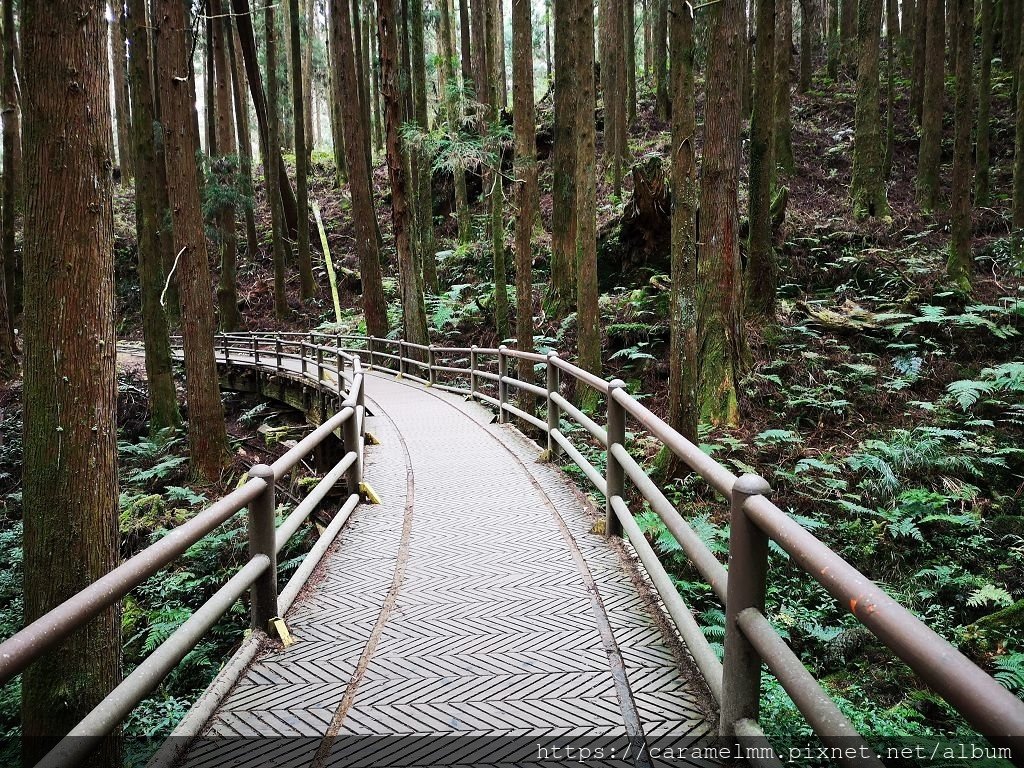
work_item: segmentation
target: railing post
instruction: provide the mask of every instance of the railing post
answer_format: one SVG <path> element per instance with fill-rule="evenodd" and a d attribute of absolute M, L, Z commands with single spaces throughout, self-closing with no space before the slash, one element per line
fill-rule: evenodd
<path fill-rule="evenodd" d="M 614 397 L 616 390 L 625 389 L 625 383 L 618 378 L 609 383 L 607 398 L 607 435 L 608 443 L 606 451 L 606 511 L 605 536 L 622 535 L 622 528 L 611 502 L 612 497 L 617 496 L 622 497 L 624 490 L 624 472 L 619 462 L 613 457 L 612 446 L 618 444 L 625 447 L 625 409 Z"/>
<path fill-rule="evenodd" d="M 275 510 L 276 506 L 273 468 L 264 464 L 257 464 L 249 470 L 249 477 L 263 479 L 266 484 L 265 490 L 248 505 L 249 556 L 266 555 L 270 560 L 270 567 L 256 580 L 251 588 L 251 624 L 253 629 L 266 632 L 270 621 L 278 616 L 277 572 L 275 538 Z"/>
<path fill-rule="evenodd" d="M 435 352 L 432 344 L 428 346 L 427 354 L 428 370 L 428 380 L 430 385 L 433 386 L 436 382 L 436 373 L 434 369 L 435 361 Z"/>
<path fill-rule="evenodd" d="M 229 358 L 229 346 L 228 341 L 226 336 L 222 336 L 224 356 L 225 362 L 227 362 Z"/>
<path fill-rule="evenodd" d="M 342 379 L 343 361 L 341 343 L 341 338 L 340 334 L 336 334 L 335 340 L 336 342 L 336 370 L 338 377 L 339 391 L 341 388 Z"/>
<path fill-rule="evenodd" d="M 275 363 L 276 363 L 275 367 L 277 371 L 280 371 L 282 364 L 282 344 L 281 340 L 279 336 L 275 336 Z"/>
<path fill-rule="evenodd" d="M 307 370 L 306 351 L 306 341 L 300 341 L 298 345 L 298 350 L 300 359 L 301 369 L 301 373 L 305 374 Z"/>
<path fill-rule="evenodd" d="M 374 357 L 375 337 L 371 336 L 367 336 L 368 362 L 368 370 L 372 370 L 374 366 Z"/>
<path fill-rule="evenodd" d="M 323 379 L 323 370 L 322 347 L 321 345 L 315 345 L 315 357 L 317 368 L 317 380 L 319 384 Z"/>
<path fill-rule="evenodd" d="M 252 337 L 252 351 L 254 363 L 259 364 L 259 350 L 257 338 L 255 334 Z"/>
<path fill-rule="evenodd" d="M 355 460 L 345 473 L 346 481 L 350 494 L 360 492 L 359 488 L 362 475 L 362 452 L 359 445 L 360 435 L 358 420 L 357 400 L 348 400 L 343 404 L 343 408 L 351 408 L 352 412 L 350 417 L 345 420 L 342 426 L 342 433 L 345 453 L 355 452 L 356 456 Z"/>
<path fill-rule="evenodd" d="M 560 417 L 560 410 L 558 406 L 552 399 L 552 394 L 559 392 L 559 370 L 552 360 L 558 357 L 557 351 L 549 351 L 547 355 L 546 371 L 547 397 L 547 447 L 549 459 L 553 459 L 560 454 L 560 447 L 553 436 L 553 431 L 559 429 Z"/>
<path fill-rule="evenodd" d="M 768 538 L 749 518 L 744 509 L 745 501 L 752 496 L 769 494 L 771 489 L 767 481 L 758 475 L 746 474 L 736 479 L 731 492 L 731 507 L 728 580 L 726 602 L 726 623 L 724 648 L 722 698 L 720 712 L 719 734 L 721 738 L 733 739 L 735 735 L 735 724 L 744 718 L 757 722 L 760 700 L 761 659 L 738 625 L 737 616 L 744 610 L 751 607 L 764 611 L 768 550 Z"/>
<path fill-rule="evenodd" d="M 476 373 L 477 367 L 477 346 L 472 344 L 470 352 L 470 397 L 475 400 L 476 399 L 477 381 Z"/>
<path fill-rule="evenodd" d="M 405 366 L 405 343 L 404 339 L 400 339 L 398 344 L 399 362 L 399 375 L 400 377 L 404 375 L 406 371 Z"/>
<path fill-rule="evenodd" d="M 505 355 L 507 349 L 506 345 L 500 345 L 498 353 L 498 397 L 499 403 L 498 422 L 502 424 L 506 423 L 507 419 L 505 411 L 505 407 L 507 399 L 507 386 L 503 380 L 507 375 L 507 359 Z"/>

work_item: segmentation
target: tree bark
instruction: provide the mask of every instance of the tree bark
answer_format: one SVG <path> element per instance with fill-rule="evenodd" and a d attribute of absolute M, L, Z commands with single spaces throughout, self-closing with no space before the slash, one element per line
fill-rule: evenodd
<path fill-rule="evenodd" d="M 1024 87 L 1019 86 L 1024 77 L 1024 52 L 1019 51 L 1016 57 L 1017 67 L 1017 76 L 1015 130 L 1015 144 L 1013 164 L 1012 221 L 1014 233 L 1013 244 L 1016 266 L 1020 269 L 1024 268 Z M 1024 43 L 1024 36 L 1018 34 L 1018 42 Z"/>
<path fill-rule="evenodd" d="M 134 167 L 131 136 L 131 122 L 129 108 L 128 88 L 126 74 L 128 64 L 125 49 L 125 33 L 123 21 L 123 0 L 112 0 L 110 5 L 111 13 L 110 30 L 112 45 L 113 71 L 113 84 L 118 143 L 118 158 L 121 174 L 121 184 L 127 184 L 134 176 Z"/>
<path fill-rule="evenodd" d="M 433 222 L 433 205 L 431 191 L 433 157 L 423 148 L 413 150 L 416 170 L 415 179 L 414 211 L 417 223 L 418 247 L 421 255 L 423 284 L 426 291 L 435 295 L 438 291 L 436 264 L 436 252 Z M 413 121 L 424 132 L 428 132 L 426 64 L 424 42 L 423 0 L 410 0 L 410 42 L 410 53 L 412 69 Z"/>
<path fill-rule="evenodd" d="M 932 212 L 938 204 L 939 196 L 942 129 L 942 116 L 944 104 L 944 23 L 943 0 L 921 0 L 927 9 L 927 27 L 925 73 L 917 179 L 917 195 L 919 204 L 924 212 Z"/>
<path fill-rule="evenodd" d="M 800 75 L 798 89 L 800 93 L 806 93 L 811 86 L 813 67 L 813 45 L 812 41 L 815 10 L 815 0 L 800 0 L 801 15 L 800 46 Z"/>
<path fill-rule="evenodd" d="M 407 165 L 403 156 L 400 129 L 403 117 L 398 80 L 398 26 L 394 0 L 378 0 L 378 32 L 380 48 L 381 92 L 384 108 L 387 164 L 392 193 L 392 220 L 398 260 L 400 289 L 403 313 L 403 338 L 417 344 L 426 344 L 428 340 L 422 288 L 416 272 L 412 243 L 413 222 L 409 204 L 409 182 L 407 174 Z"/>
<path fill-rule="evenodd" d="M 654 17 L 652 30 L 653 38 L 653 52 L 654 84 L 656 99 L 656 114 L 659 120 L 667 120 L 669 116 L 670 105 L 668 95 L 667 72 L 667 48 L 668 0 L 652 0 Z"/>
<path fill-rule="evenodd" d="M 920 125 L 922 113 L 925 83 L 925 70 L 927 31 L 928 26 L 929 0 L 918 0 L 917 4 L 913 43 L 911 81 L 911 107 L 915 118 Z"/>
<path fill-rule="evenodd" d="M 530 0 L 512 0 L 513 115 L 515 140 L 516 194 L 519 209 L 515 224 L 516 292 L 516 336 L 518 349 L 532 352 L 534 331 L 532 281 L 532 232 L 538 209 L 538 176 L 536 156 L 532 12 Z M 534 412 L 535 398 L 523 390 L 521 400 L 525 411 Z"/>
<path fill-rule="evenodd" d="M 232 11 L 235 18 L 242 57 L 251 96 L 256 115 L 262 156 L 265 168 L 271 165 L 266 158 L 273 158 L 278 166 L 277 181 L 287 224 L 288 233 L 297 233 L 298 207 L 294 193 L 288 180 L 286 168 L 280 150 L 280 142 L 275 144 L 269 141 L 269 123 L 267 105 L 268 99 L 264 95 L 249 0 L 231 0 Z"/>
<path fill-rule="evenodd" d="M 233 114 L 230 71 L 228 61 L 228 43 L 233 29 L 223 0 L 210 0 L 212 15 L 208 29 L 212 39 L 212 68 L 208 75 L 213 81 L 214 102 L 207 107 L 214 117 L 215 158 L 211 164 L 212 173 L 218 184 L 223 186 L 226 194 L 219 195 L 222 201 L 214 215 L 220 252 L 220 270 L 217 292 L 220 328 L 225 331 L 235 331 L 242 323 L 238 307 L 237 284 L 237 241 L 235 207 L 233 190 L 238 189 L 237 178 L 239 170 L 235 160 L 237 156 Z"/>
<path fill-rule="evenodd" d="M 484 187 L 489 190 L 489 202 L 490 214 L 488 232 L 492 252 L 495 329 L 500 340 L 509 336 L 508 314 L 509 306 L 507 286 L 503 215 L 504 195 L 500 145 L 496 140 L 494 128 L 500 123 L 503 102 L 501 81 L 503 71 L 499 64 L 499 58 L 504 59 L 500 50 L 501 40 L 498 32 L 500 3 L 493 3 L 488 0 L 482 0 L 475 8 L 485 8 L 481 14 L 484 18 L 484 43 L 486 50 L 485 78 L 487 82 L 487 97 L 482 100 L 485 105 L 483 120 L 492 124 L 483 126 L 490 150 L 496 158 L 493 168 L 486 168 L 484 175 Z"/>
<path fill-rule="evenodd" d="M 689 3 L 673 0 L 675 4 L 671 17 L 670 32 L 671 46 L 674 53 L 670 66 L 674 107 L 672 118 L 672 147 L 671 266 L 672 290 L 670 327 L 669 424 L 689 440 L 696 441 L 698 412 L 696 399 L 697 359 L 696 310 L 697 242 L 696 224 L 697 214 L 697 192 L 695 150 L 696 127 L 694 78 L 693 11 Z M 773 56 L 773 44 L 768 42 L 765 56 Z M 769 84 L 772 70 L 767 67 Z M 767 118 L 770 125 L 770 100 Z"/>
<path fill-rule="evenodd" d="M 545 307 L 548 313 L 558 319 L 563 318 L 572 302 L 575 281 L 576 239 L 577 234 L 576 219 L 577 191 L 575 180 L 577 159 L 576 136 L 580 115 L 577 104 L 578 90 L 574 81 L 576 68 L 576 49 L 572 19 L 572 3 L 576 0 L 556 0 L 554 7 L 554 118 L 552 160 L 552 192 L 550 281 L 545 299 Z"/>
<path fill-rule="evenodd" d="M 453 136 L 458 135 L 463 117 L 463 108 L 462 83 L 457 79 L 455 64 L 455 40 L 452 22 L 453 12 L 452 0 L 441 0 L 439 4 L 440 16 L 440 36 L 443 80 L 442 97 L 448 132 Z M 464 244 L 471 242 L 471 225 L 465 169 L 455 167 L 452 172 L 455 197 L 459 243 Z"/>
<path fill-rule="evenodd" d="M 275 314 L 278 319 L 286 319 L 290 314 L 290 307 L 287 300 L 286 287 L 286 266 L 291 246 L 287 239 L 286 220 L 279 176 L 284 173 L 283 164 L 274 163 L 273 156 L 263 152 L 268 202 L 271 214 L 274 276 L 274 294 Z M 277 43 L 274 5 L 267 5 L 264 10 L 265 28 L 265 49 L 267 68 L 267 99 L 271 108 L 267 110 L 268 145 L 275 148 L 280 146 L 280 120 L 276 106 L 279 100 L 279 92 L 277 62 Z"/>
<path fill-rule="evenodd" d="M 252 175 L 252 156 L 251 135 L 249 121 L 249 106 L 241 76 L 238 57 L 237 32 L 232 24 L 230 33 L 226 35 L 229 61 L 239 155 L 239 165 L 240 183 L 245 199 L 244 209 L 246 224 L 247 256 L 254 260 L 258 252 L 259 242 L 255 221 L 254 185 Z"/>
<path fill-rule="evenodd" d="M 297 257 L 300 280 L 301 299 L 306 302 L 316 294 L 316 285 L 312 269 L 310 242 L 308 190 L 308 162 L 305 105 L 303 95 L 303 82 L 301 32 L 302 21 L 299 0 L 289 0 L 290 21 L 289 25 L 293 113 L 294 119 L 294 143 L 296 162 L 296 183 L 298 212 L 297 227 Z"/>
<path fill-rule="evenodd" d="M 361 120 L 344 121 L 344 150 L 352 172 L 349 186 L 352 203 L 353 220 L 356 230 L 356 251 L 360 262 L 363 308 L 368 334 L 385 338 L 389 331 L 382 281 L 372 184 L 363 159 L 368 150 L 370 126 Z M 351 47 L 345 47 L 341 41 L 349 39 L 353 32 L 346 0 L 331 0 L 331 25 L 330 30 L 332 54 L 334 58 L 334 71 L 342 99 L 351 104 L 358 92 L 354 54 Z"/>
<path fill-rule="evenodd" d="M 710 27 L 703 151 L 700 187 L 700 220 L 697 276 L 698 402 L 701 419 L 716 424 L 736 424 L 738 419 L 738 381 L 745 350 L 740 301 L 740 258 L 738 244 L 738 199 L 740 144 L 740 110 L 737 73 L 740 62 L 739 36 L 743 13 L 741 0 L 723 0 L 708 9 Z"/>
<path fill-rule="evenodd" d="M 3 276 L 8 309 L 7 330 L 13 340 L 15 320 L 22 310 L 22 292 L 23 270 L 20 256 L 15 247 L 16 220 L 19 198 L 24 197 L 22 165 L 20 158 L 21 136 L 21 122 L 19 118 L 18 97 L 15 63 L 16 37 L 13 0 L 3 0 L 3 104 L 2 108 L 3 128 L 3 181 L 2 212 L 3 230 L 0 245 L 4 269 Z"/>
<path fill-rule="evenodd" d="M 111 170 L 112 156 L 105 2 L 78 3 L 73 14 L 59 3 L 24 2 L 22 20 L 24 54 L 25 176 L 30 181 L 25 194 L 25 331 L 23 500 L 24 516 L 24 616 L 28 624 L 113 569 L 119 562 L 118 508 L 116 346 L 114 326 L 114 251 Z M 33 765 L 121 680 L 120 605 L 106 608 L 56 648 L 45 653 L 22 674 L 22 756 L 24 765 Z M 120 765 L 118 734 L 107 737 L 90 759 L 91 767 Z"/>
<path fill-rule="evenodd" d="M 627 118 L 629 126 L 633 126 L 637 118 L 637 89 L 635 0 L 626 0 L 623 4 L 623 27 L 625 31 L 625 46 L 623 52 L 625 59 L 626 96 Z"/>
<path fill-rule="evenodd" d="M 828 17 L 827 52 L 827 76 L 834 81 L 838 76 L 840 53 L 840 0 L 824 0 L 827 4 Z"/>
<path fill-rule="evenodd" d="M 128 0 L 126 29 L 133 54 L 128 63 L 132 112 L 132 132 L 134 155 L 139 172 L 136 182 L 136 209 L 138 262 L 146 370 L 150 411 L 150 430 L 155 434 L 180 422 L 175 384 L 173 374 L 167 318 L 160 301 L 165 281 L 159 238 L 161 208 L 158 187 L 161 176 L 159 169 L 160 158 L 156 154 L 153 127 L 157 119 L 152 81 L 152 65 L 146 0 Z"/>
<path fill-rule="evenodd" d="M 184 6 L 176 0 L 155 0 L 153 22 L 157 55 L 157 81 L 160 93 L 160 116 L 164 129 L 168 195 L 172 217 L 173 239 L 176 255 L 183 337 L 191 467 L 193 475 L 210 482 L 218 480 L 227 455 L 227 438 L 213 348 L 215 326 L 208 258 L 200 198 L 200 182 L 196 160 L 198 145 L 194 107 L 195 96 L 189 72 L 189 28 Z"/>
<path fill-rule="evenodd" d="M 952 233 L 947 268 L 948 275 L 961 291 L 970 292 L 970 281 L 973 262 L 971 249 L 972 215 L 970 196 L 972 184 L 971 145 L 973 106 L 973 49 L 974 27 L 974 0 L 956 0 L 958 5 L 956 35 L 957 39 L 954 153 L 951 198 Z"/>
<path fill-rule="evenodd" d="M 771 193 L 774 173 L 773 158 L 774 89 L 776 0 L 757 0 L 756 7 L 755 79 L 750 128 L 750 173 L 748 202 L 749 224 L 749 256 L 746 278 L 746 312 L 755 317 L 771 317 L 774 313 L 777 284 L 777 266 L 772 242 Z"/>
<path fill-rule="evenodd" d="M 979 99 L 977 112 L 978 120 L 976 150 L 975 203 L 980 207 L 988 207 L 990 200 L 989 174 L 990 170 L 991 102 L 991 78 L 993 51 L 994 47 L 993 0 L 981 0 L 981 17 L 980 22 L 981 30 L 980 70 L 978 92 Z"/>
<path fill-rule="evenodd" d="M 855 119 L 854 152 L 851 192 L 854 219 L 859 220 L 870 217 L 886 218 L 889 214 L 882 160 L 882 145 L 879 100 L 879 55 L 881 28 L 882 0 L 860 0 L 858 27 L 858 46 L 859 56 Z"/>
<path fill-rule="evenodd" d="M 594 28 L 591 0 L 571 0 L 573 7 L 575 62 L 576 69 L 573 87 L 577 90 L 578 105 L 577 142 L 577 159 L 575 168 L 577 233 L 576 246 L 578 360 L 580 367 L 597 375 L 601 373 L 601 330 L 599 313 L 596 246 L 595 101 L 594 62 Z M 586 387 L 587 395 L 580 401 L 583 406 L 593 405 L 597 394 Z M 663 86 L 667 92 L 666 78 L 662 77 Z"/>
<path fill-rule="evenodd" d="M 473 71 L 473 62 L 471 38 L 472 32 L 469 13 L 468 0 L 458 0 L 459 4 L 461 61 L 461 69 L 463 82 L 467 84 L 474 82 Z"/>
<path fill-rule="evenodd" d="M 782 0 L 777 6 L 778 12 L 775 40 L 775 106 L 774 157 L 777 168 L 786 176 L 794 172 L 794 160 L 792 142 L 791 103 L 791 84 L 790 75 L 792 59 L 792 17 L 791 0 Z"/>

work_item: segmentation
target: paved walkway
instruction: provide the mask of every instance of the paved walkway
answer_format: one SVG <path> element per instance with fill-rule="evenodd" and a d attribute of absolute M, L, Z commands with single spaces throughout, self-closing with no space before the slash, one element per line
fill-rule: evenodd
<path fill-rule="evenodd" d="M 286 618 L 297 643 L 286 651 L 268 644 L 233 688 L 189 755 L 188 766 L 277 765 L 651 765 L 638 747 L 702 742 L 710 731 L 702 683 L 691 683 L 694 673 L 675 639 L 669 636 L 652 591 L 625 548 L 591 532 L 597 513 L 557 468 L 536 462 L 538 447 L 511 427 L 490 424 L 492 413 L 458 397 L 377 373 L 367 376 L 368 427 L 382 443 L 367 450 L 365 476 L 384 501 L 380 506 L 360 505 Z M 554 746 L 604 747 L 604 759 L 558 761 Z M 706 765 L 698 760 L 672 759 L 667 765 Z"/>

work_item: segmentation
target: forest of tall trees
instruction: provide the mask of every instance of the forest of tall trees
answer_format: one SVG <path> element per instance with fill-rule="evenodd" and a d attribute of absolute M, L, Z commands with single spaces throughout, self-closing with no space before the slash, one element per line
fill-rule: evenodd
<path fill-rule="evenodd" d="M 0 403 L 23 424 L 15 467 L 0 467 L 8 518 L 23 527 L 23 618 L 35 619 L 120 562 L 125 502 L 119 486 L 117 343 L 129 338 L 143 343 L 147 434 L 187 437 L 187 483 L 213 497 L 232 479 L 239 444 L 220 392 L 214 345 L 216 331 L 322 329 L 410 341 L 557 350 L 594 375 L 619 375 L 680 433 L 745 471 L 737 440 L 766 451 L 799 516 L 813 497 L 875 520 L 862 555 L 882 577 L 898 578 L 879 553 L 883 542 L 928 547 L 929 526 L 900 492 L 919 485 L 933 495 L 912 500 L 932 516 L 1020 517 L 1023 362 L 1013 340 L 1024 324 L 1024 3 L 1020 0 L 627 0 L 297 0 L 265 4 L 242 0 L 84 0 L 73 7 L 34 0 L 2 0 L 0 251 Z M 122 671 L 122 611 L 109 610 L 24 675 L 16 704 L 25 764 L 29 766 L 119 681 Z M 989 664 L 1010 653 L 1024 670 L 1019 618 L 998 642 L 977 642 L 975 607 L 1019 609 L 1024 586 L 1017 561 L 1005 568 L 963 566 L 959 593 L 985 590 L 948 630 Z M 828 644 L 848 628 L 814 625 L 802 606 L 791 615 L 794 644 Z M 940 464 L 930 477 L 913 450 L 914 436 L 973 457 Z M 872 447 L 872 427 L 909 436 L 897 459 Z M 902 581 L 933 579 L 938 560 L 920 560 Z M 113 765 L 121 745 L 112 737 L 96 765 Z M 599 398 L 580 391 L 576 404 L 594 414 Z M 713 540 L 718 522 L 689 506 Z M 1018 551 L 1024 525 L 1003 523 Z M 181 337 L 181 371 L 170 350 Z M 876 501 L 862 501 L 869 476 Z M 651 472 L 681 473 L 654 461 Z M 678 478 L 679 500 L 692 491 Z"/>

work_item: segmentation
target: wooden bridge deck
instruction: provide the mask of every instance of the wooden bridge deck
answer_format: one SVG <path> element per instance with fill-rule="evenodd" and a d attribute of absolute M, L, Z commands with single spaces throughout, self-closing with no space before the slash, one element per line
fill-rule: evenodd
<path fill-rule="evenodd" d="M 189 766 L 264 765 L 464 765 L 561 764 L 538 747 L 605 745 L 605 761 L 590 759 L 586 765 L 650 765 L 637 746 L 702 743 L 712 734 L 704 685 L 663 618 L 653 590 L 626 545 L 592 532 L 598 513 L 555 466 L 537 462 L 538 447 L 510 426 L 491 424 L 492 414 L 475 403 L 379 373 L 367 375 L 368 428 L 381 443 L 367 448 L 365 476 L 384 503 L 359 506 L 286 618 L 297 643 L 285 650 L 268 642 L 231 690 L 186 757 Z M 672 765 L 707 765 L 700 760 L 673 759 Z"/>

